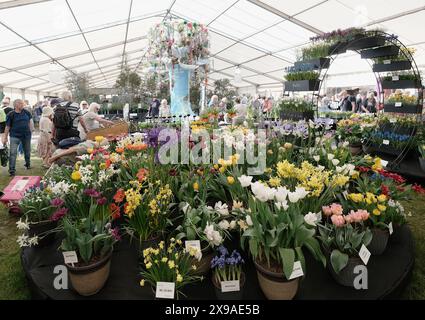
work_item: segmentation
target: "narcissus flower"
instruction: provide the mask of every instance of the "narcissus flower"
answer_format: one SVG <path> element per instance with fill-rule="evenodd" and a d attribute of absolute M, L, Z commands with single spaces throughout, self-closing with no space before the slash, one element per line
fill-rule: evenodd
<path fill-rule="evenodd" d="M 74 171 L 71 176 L 72 180 L 77 181 L 81 180 L 81 173 L 78 171 Z"/>
<path fill-rule="evenodd" d="M 140 282 L 140 286 L 144 287 L 143 286 L 145 285 L 145 281 L 143 278 Z"/>
<path fill-rule="evenodd" d="M 193 185 L 193 187 L 194 191 L 198 192 L 199 190 L 199 185 L 196 181 Z"/>

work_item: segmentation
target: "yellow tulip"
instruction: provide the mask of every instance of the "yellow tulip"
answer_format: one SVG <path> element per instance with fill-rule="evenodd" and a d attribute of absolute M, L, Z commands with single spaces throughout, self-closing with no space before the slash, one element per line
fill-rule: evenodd
<path fill-rule="evenodd" d="M 378 208 L 381 212 L 386 210 L 386 206 L 382 205 L 378 205 Z"/>
<path fill-rule="evenodd" d="M 78 171 L 74 171 L 71 176 L 72 180 L 77 181 L 81 180 L 81 173 Z"/>
<path fill-rule="evenodd" d="M 235 183 L 235 179 L 231 176 L 230 176 L 228 177 L 227 178 L 227 182 L 231 185 Z"/>
<path fill-rule="evenodd" d="M 102 136 L 97 136 L 96 135 L 95 140 L 97 143 L 101 143 L 104 139 L 104 137 Z"/>
<path fill-rule="evenodd" d="M 382 213 L 377 209 L 374 209 L 373 212 L 374 215 L 378 216 Z"/>
<path fill-rule="evenodd" d="M 193 185 L 193 187 L 194 191 L 198 192 L 199 190 L 199 185 L 196 181 Z"/>

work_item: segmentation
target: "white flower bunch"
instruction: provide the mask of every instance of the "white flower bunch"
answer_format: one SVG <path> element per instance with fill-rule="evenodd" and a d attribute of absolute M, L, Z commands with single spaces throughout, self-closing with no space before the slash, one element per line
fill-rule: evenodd
<path fill-rule="evenodd" d="M 214 225 L 207 224 L 207 225 L 204 230 L 204 234 L 205 234 L 207 238 L 210 243 L 211 244 L 215 246 L 219 246 L 223 241 L 224 240 L 219 231 L 217 231 L 214 229 Z"/>
<path fill-rule="evenodd" d="M 310 212 L 304 216 L 304 221 L 309 225 L 316 227 L 317 223 L 322 220 L 322 216 L 320 212 L 318 213 L 314 213 Z"/>
<path fill-rule="evenodd" d="M 21 248 L 25 247 L 29 247 L 34 246 L 38 244 L 38 237 L 36 236 L 31 238 L 26 235 L 22 235 L 18 237 L 17 242 Z"/>
<path fill-rule="evenodd" d="M 215 204 L 214 209 L 216 211 L 222 216 L 228 216 L 229 214 L 228 205 L 225 203 L 223 203 L 220 201 Z"/>
<path fill-rule="evenodd" d="M 54 196 L 62 196 L 67 194 L 70 190 L 72 186 L 72 185 L 64 181 L 61 181 L 50 186 L 50 188 Z"/>

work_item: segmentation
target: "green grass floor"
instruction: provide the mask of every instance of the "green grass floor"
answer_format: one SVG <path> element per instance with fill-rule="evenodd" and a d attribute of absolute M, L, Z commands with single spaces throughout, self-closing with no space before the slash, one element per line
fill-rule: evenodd
<path fill-rule="evenodd" d="M 16 218 L 10 216 L 4 206 L 0 204 L 0 300 L 13 300 L 30 299 L 31 297 L 26 284 L 26 280 L 23 272 L 20 260 L 20 250 L 16 241 L 18 234 L 16 227 Z M 425 196 L 418 196 L 408 202 L 404 203 L 406 210 L 409 214 L 408 221 L 414 235 L 416 246 L 416 261 L 412 280 L 404 294 L 404 299 L 425 299 Z M 29 171 L 25 171 L 23 159 L 19 159 L 17 163 L 17 175 L 38 175 L 42 176 L 45 170 L 41 168 L 41 160 L 33 157 L 32 162 L 33 169 Z M 10 180 L 7 170 L 7 168 L 0 168 L 0 190 L 7 186 Z"/>

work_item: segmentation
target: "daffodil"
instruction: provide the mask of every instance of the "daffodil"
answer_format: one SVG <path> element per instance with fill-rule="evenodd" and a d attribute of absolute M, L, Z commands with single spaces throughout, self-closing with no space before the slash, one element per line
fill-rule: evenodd
<path fill-rule="evenodd" d="M 146 264 L 146 269 L 150 269 L 152 267 L 152 263 L 150 262 Z"/>
<path fill-rule="evenodd" d="M 230 176 L 227 177 L 227 182 L 231 185 L 232 185 L 236 182 L 235 181 L 234 177 Z"/>
<path fill-rule="evenodd" d="M 81 180 L 81 173 L 78 171 L 74 171 L 71 175 L 72 180 L 77 181 Z"/>
<path fill-rule="evenodd" d="M 177 282 L 181 283 L 183 281 L 183 277 L 179 274 L 178 273 L 176 280 Z"/>
<path fill-rule="evenodd" d="M 140 282 L 140 286 L 144 287 L 143 286 L 145 285 L 145 281 L 143 278 Z"/>
<path fill-rule="evenodd" d="M 169 260 L 171 261 L 168 261 L 168 267 L 171 269 L 175 268 L 175 262 L 173 260 Z"/>

